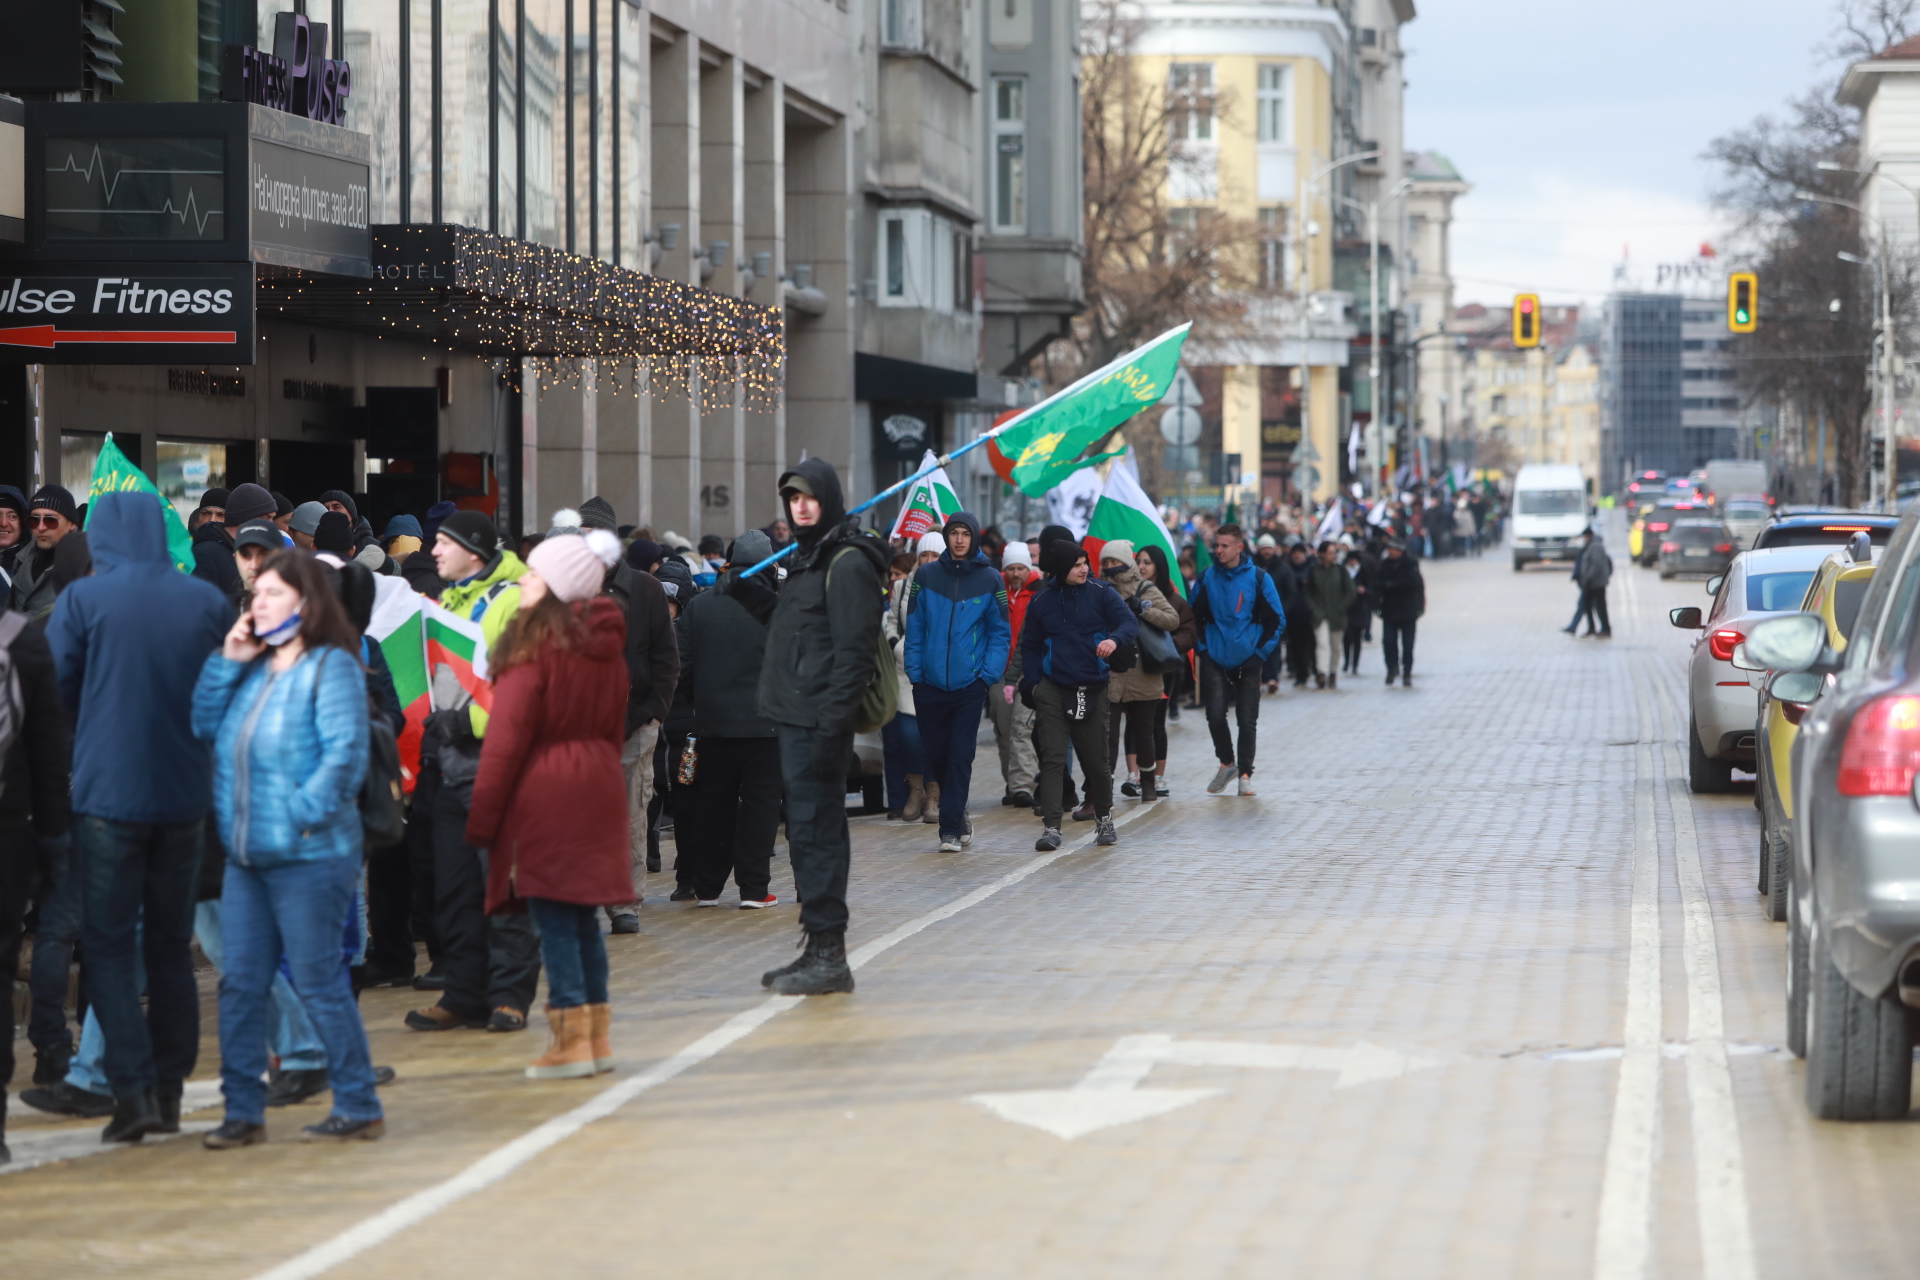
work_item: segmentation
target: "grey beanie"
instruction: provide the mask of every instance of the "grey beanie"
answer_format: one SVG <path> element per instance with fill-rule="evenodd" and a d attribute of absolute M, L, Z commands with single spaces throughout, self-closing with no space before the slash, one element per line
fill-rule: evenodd
<path fill-rule="evenodd" d="M 328 510 L 320 501 L 307 501 L 296 506 L 290 520 L 291 529 L 311 537 L 317 530 L 321 518 Z"/>
<path fill-rule="evenodd" d="M 740 534 L 727 549 L 727 562 L 736 570 L 743 570 L 761 562 L 773 554 L 771 539 L 763 530 L 751 529 Z"/>

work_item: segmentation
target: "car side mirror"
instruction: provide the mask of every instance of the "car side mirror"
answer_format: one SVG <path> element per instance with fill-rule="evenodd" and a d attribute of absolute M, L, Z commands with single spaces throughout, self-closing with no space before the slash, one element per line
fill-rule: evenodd
<path fill-rule="evenodd" d="M 1767 682 L 1766 690 L 1769 696 L 1783 703 L 1806 704 L 1815 700 L 1823 690 L 1824 678 L 1812 672 L 1800 671 L 1781 671 L 1775 673 Z"/>
<path fill-rule="evenodd" d="M 1706 593 L 1712 596 L 1717 596 L 1725 579 L 1724 575 L 1717 575 L 1709 578 L 1705 584 Z"/>
<path fill-rule="evenodd" d="M 1763 671 L 1767 669 L 1764 665 L 1755 663 L 1747 652 L 1746 646 L 1743 642 L 1736 645 L 1731 655 L 1730 663 L 1734 668 L 1746 671 Z"/>
<path fill-rule="evenodd" d="M 1671 625 L 1677 628 L 1688 629 L 1700 629 L 1703 625 L 1703 612 L 1700 608 L 1688 606 L 1671 609 L 1669 614 Z"/>
<path fill-rule="evenodd" d="M 1762 667 L 1783 672 L 1804 672 L 1818 665 L 1828 650 L 1826 622 L 1820 614 L 1802 612 L 1771 618 L 1759 623 L 1744 642 L 1749 658 Z"/>

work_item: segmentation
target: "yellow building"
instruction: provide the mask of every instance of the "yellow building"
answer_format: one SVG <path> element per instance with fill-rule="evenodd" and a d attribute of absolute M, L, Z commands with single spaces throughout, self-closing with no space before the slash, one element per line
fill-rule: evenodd
<path fill-rule="evenodd" d="M 1469 352 L 1465 373 L 1466 431 L 1495 436 L 1505 441 L 1519 463 L 1551 462 L 1581 465 L 1590 477 L 1599 477 L 1599 365 L 1593 346 L 1579 339 L 1579 308 L 1550 306 L 1543 309 L 1542 345 L 1529 349 L 1513 348 L 1505 309 L 1461 308 L 1454 326 L 1467 332 Z"/>
<path fill-rule="evenodd" d="M 1594 349 L 1586 343 L 1577 343 L 1561 353 L 1554 374 L 1552 421 L 1549 449 L 1558 453 L 1551 459 L 1580 465 L 1587 476 L 1598 480 L 1600 476 L 1600 365 Z"/>

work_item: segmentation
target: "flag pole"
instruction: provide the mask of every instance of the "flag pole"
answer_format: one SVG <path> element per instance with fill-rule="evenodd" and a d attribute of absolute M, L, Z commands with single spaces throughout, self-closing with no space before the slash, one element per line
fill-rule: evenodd
<path fill-rule="evenodd" d="M 1125 353 L 1106 364 L 949 453 L 936 458 L 931 466 L 926 466 L 850 510 L 848 516 L 859 515 L 930 475 L 1057 402 L 1102 379 L 1115 369 L 1138 358 L 1145 352 L 1190 330 L 1192 322 L 1188 321 Z M 797 540 L 743 571 L 740 576 L 750 576 L 775 564 L 797 548 Z"/>

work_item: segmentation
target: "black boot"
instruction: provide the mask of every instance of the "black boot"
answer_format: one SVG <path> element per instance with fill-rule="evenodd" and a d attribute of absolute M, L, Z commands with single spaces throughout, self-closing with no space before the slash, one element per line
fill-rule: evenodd
<path fill-rule="evenodd" d="M 149 1134 L 163 1132 L 163 1122 L 154 1090 L 146 1089 L 136 1094 L 116 1098 L 112 1119 L 102 1132 L 102 1143 L 137 1142 Z"/>
<path fill-rule="evenodd" d="M 805 948 L 800 958 L 791 964 L 763 975 L 763 985 L 778 995 L 812 995 L 834 993 L 851 993 L 854 989 L 854 978 L 846 960 L 844 928 L 808 933 Z"/>
<path fill-rule="evenodd" d="M 159 1118 L 159 1126 L 154 1132 L 158 1134 L 177 1134 L 180 1130 L 180 1118 L 182 1107 L 183 1084 L 176 1082 L 164 1082 L 155 1089 L 155 1097 Z"/>
<path fill-rule="evenodd" d="M 45 1049 L 37 1050 L 33 1081 L 34 1086 L 47 1086 L 56 1084 L 64 1080 L 71 1066 L 72 1047 L 70 1042 L 55 1044 Z"/>

